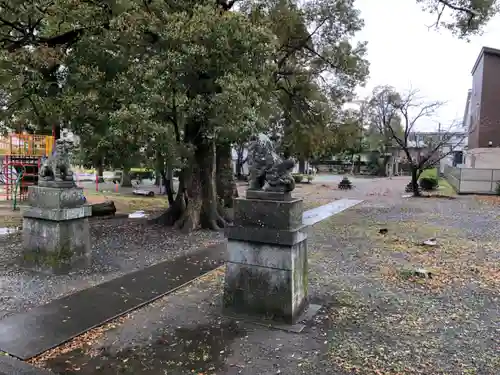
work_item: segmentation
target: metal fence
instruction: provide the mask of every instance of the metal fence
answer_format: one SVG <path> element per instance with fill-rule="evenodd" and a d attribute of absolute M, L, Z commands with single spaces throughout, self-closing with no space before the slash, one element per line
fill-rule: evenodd
<path fill-rule="evenodd" d="M 458 194 L 497 194 L 497 187 L 500 182 L 500 169 L 463 168 L 452 167 L 450 166 L 445 166 L 444 171 L 444 175 L 446 179 L 453 187 Z"/>

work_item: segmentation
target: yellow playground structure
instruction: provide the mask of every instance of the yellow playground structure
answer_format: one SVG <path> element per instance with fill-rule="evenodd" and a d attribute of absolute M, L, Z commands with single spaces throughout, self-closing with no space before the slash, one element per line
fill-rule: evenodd
<path fill-rule="evenodd" d="M 52 152 L 55 140 L 53 136 L 45 136 L 29 134 L 10 134 L 0 138 L 0 187 L 3 187 L 3 195 L 0 199 L 14 200 L 15 198 L 24 199 L 28 190 L 28 186 L 37 184 L 38 180 L 38 171 L 44 158 L 48 157 Z"/>

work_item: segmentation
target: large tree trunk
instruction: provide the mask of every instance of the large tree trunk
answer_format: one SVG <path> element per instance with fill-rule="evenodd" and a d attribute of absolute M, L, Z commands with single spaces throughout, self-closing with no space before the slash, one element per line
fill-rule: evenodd
<path fill-rule="evenodd" d="M 173 178 L 173 168 L 169 165 L 167 164 L 165 168 L 161 170 L 160 174 L 161 173 L 163 185 L 165 190 L 165 194 L 167 195 L 168 201 L 170 205 L 173 205 L 175 200 L 174 201 L 174 197 L 175 191 L 174 193 Z"/>
<path fill-rule="evenodd" d="M 383 158 L 382 165 L 380 165 L 379 172 L 379 176 L 384 177 L 388 176 L 387 175 L 387 165 L 389 160 L 389 156 L 388 156 L 384 154 Z"/>
<path fill-rule="evenodd" d="M 216 189 L 219 200 L 224 208 L 233 208 L 233 198 L 238 196 L 237 188 L 232 169 L 231 146 L 228 142 L 223 144 L 217 145 L 216 150 Z"/>
<path fill-rule="evenodd" d="M 237 180 L 243 180 L 243 169 L 244 165 L 247 161 L 247 158 L 245 157 L 245 153 L 247 145 L 248 144 L 244 143 L 242 144 L 238 144 L 236 147 L 237 158 L 235 168 L 235 173 Z"/>
<path fill-rule="evenodd" d="M 306 166 L 305 160 L 301 158 L 299 161 L 299 173 L 301 174 L 305 174 L 306 172 L 305 164 Z"/>
<path fill-rule="evenodd" d="M 418 197 L 421 195 L 418 186 L 418 180 L 419 176 L 418 169 L 412 162 L 411 167 L 411 177 L 412 177 L 411 181 L 413 192 L 413 196 Z"/>
<path fill-rule="evenodd" d="M 158 186 L 160 185 L 165 167 L 165 162 L 163 156 L 160 152 L 156 152 L 155 165 L 155 185 Z"/>
<path fill-rule="evenodd" d="M 104 165 L 103 167 L 102 163 L 99 163 L 97 166 L 97 173 L 98 177 L 103 177 L 104 169 Z"/>
<path fill-rule="evenodd" d="M 132 187 L 132 183 L 130 175 L 130 167 L 124 165 L 123 170 L 121 183 L 121 187 Z"/>
<path fill-rule="evenodd" d="M 155 168 L 155 186 L 160 186 L 162 182 L 163 174 L 165 167 L 165 162 L 163 161 L 163 157 L 161 156 L 159 152 L 156 153 Z"/>
<path fill-rule="evenodd" d="M 55 140 L 57 140 L 61 138 L 61 128 L 60 124 L 56 124 L 53 126 L 52 133 L 53 135 Z"/>
<path fill-rule="evenodd" d="M 189 162 L 187 167 L 183 168 L 179 181 L 179 190 L 173 205 L 162 215 L 158 219 L 158 221 L 167 225 L 173 225 L 185 232 L 189 232 L 199 228 L 217 230 L 224 226 L 225 221 L 218 211 L 217 197 L 215 181 L 216 163 L 214 142 L 195 144 L 194 157 Z"/>

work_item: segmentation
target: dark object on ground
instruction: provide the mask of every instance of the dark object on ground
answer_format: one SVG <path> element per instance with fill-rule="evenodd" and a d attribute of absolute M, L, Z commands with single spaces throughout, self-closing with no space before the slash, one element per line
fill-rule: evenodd
<path fill-rule="evenodd" d="M 405 190 L 405 192 L 408 193 L 413 193 L 413 186 L 411 181 L 406 185 Z M 420 191 L 420 188 L 419 189 Z"/>
<path fill-rule="evenodd" d="M 154 192 L 149 190 L 135 189 L 137 190 L 133 190 L 133 194 L 136 195 L 138 195 L 152 197 L 154 196 Z"/>
<path fill-rule="evenodd" d="M 115 215 L 116 211 L 116 209 L 115 205 L 113 201 L 107 201 L 100 203 L 92 204 L 92 215 L 93 217 L 100 216 L 104 216 Z"/>
<path fill-rule="evenodd" d="M 499 182 L 498 181 L 496 185 L 496 189 L 495 191 L 497 195 L 500 195 L 500 181 Z"/>
<path fill-rule="evenodd" d="M 380 232 L 378 233 L 384 235 L 388 233 L 388 229 L 386 228 L 382 228 L 378 231 Z"/>
<path fill-rule="evenodd" d="M 196 253 L 180 257 L 173 260 L 163 262 L 81 291 L 32 309 L 24 313 L 14 315 L 0 320 L 0 350 L 21 359 L 26 360 L 57 346 L 89 330 L 106 322 L 145 305 L 169 293 L 186 283 L 222 265 L 225 254 L 225 244 L 220 244 L 206 248 Z"/>
<path fill-rule="evenodd" d="M 429 271 L 425 269 L 421 268 L 414 270 L 414 276 L 421 278 L 432 278 L 432 273 Z"/>
<path fill-rule="evenodd" d="M 420 179 L 419 184 L 421 189 L 425 191 L 429 191 L 437 189 L 438 185 L 438 179 L 433 177 L 424 177 Z"/>
<path fill-rule="evenodd" d="M 342 190 L 352 189 L 352 184 L 350 180 L 346 177 L 343 177 L 343 178 L 340 183 L 339 182 L 338 188 Z"/>

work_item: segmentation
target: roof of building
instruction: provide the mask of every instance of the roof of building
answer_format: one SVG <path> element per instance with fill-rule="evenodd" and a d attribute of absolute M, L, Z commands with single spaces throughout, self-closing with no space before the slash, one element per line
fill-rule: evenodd
<path fill-rule="evenodd" d="M 482 47 L 482 48 L 477 58 L 471 73 L 473 75 L 479 63 L 485 54 L 495 55 L 500 57 L 500 49 L 496 49 L 489 47 Z"/>

